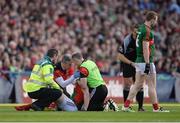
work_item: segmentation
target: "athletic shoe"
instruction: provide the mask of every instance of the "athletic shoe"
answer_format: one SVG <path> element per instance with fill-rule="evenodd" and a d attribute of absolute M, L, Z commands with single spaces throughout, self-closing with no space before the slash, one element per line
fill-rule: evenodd
<path fill-rule="evenodd" d="M 123 105 L 121 110 L 124 112 L 136 112 L 130 107 L 125 107 Z"/>
<path fill-rule="evenodd" d="M 154 110 L 153 108 L 153 112 L 171 112 L 168 110 L 164 110 L 163 107 L 158 108 L 160 109 Z"/>
<path fill-rule="evenodd" d="M 114 111 L 118 112 L 119 110 L 119 108 L 115 102 L 111 99 L 108 100 L 109 104 L 109 108 L 113 110 Z"/>
<path fill-rule="evenodd" d="M 32 104 L 31 106 L 31 110 L 32 109 L 35 111 L 43 111 L 44 109 L 34 104 Z"/>
<path fill-rule="evenodd" d="M 61 108 L 57 107 L 56 110 L 57 111 L 63 111 Z"/>
<path fill-rule="evenodd" d="M 106 112 L 109 111 L 109 101 L 106 101 L 103 107 L 104 107 L 104 111 Z"/>
<path fill-rule="evenodd" d="M 145 110 L 142 106 L 141 108 L 138 108 L 138 112 L 145 112 Z"/>

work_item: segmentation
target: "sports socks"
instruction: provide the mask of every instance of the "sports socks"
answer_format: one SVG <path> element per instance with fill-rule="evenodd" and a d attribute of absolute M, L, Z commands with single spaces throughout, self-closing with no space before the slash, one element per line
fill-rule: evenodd
<path fill-rule="evenodd" d="M 154 103 L 153 105 L 153 109 L 156 110 L 160 109 L 159 108 L 158 103 Z"/>
<path fill-rule="evenodd" d="M 142 87 L 140 91 L 139 90 L 136 96 L 136 99 L 138 103 L 139 108 L 138 106 L 139 109 L 143 107 L 143 106 L 144 92 Z M 124 104 L 125 107 L 129 107 L 130 103 L 130 100 L 127 100 L 128 94 L 129 94 L 129 90 L 125 89 L 123 89 L 123 92 Z"/>
<path fill-rule="evenodd" d="M 129 90 L 125 89 L 123 89 L 123 93 L 124 103 L 126 101 L 129 93 Z"/>
<path fill-rule="evenodd" d="M 144 92 L 142 87 L 139 92 L 138 90 L 137 96 L 136 94 L 136 99 L 138 103 L 138 104 L 139 108 L 138 106 L 139 109 L 143 107 L 143 106 Z"/>

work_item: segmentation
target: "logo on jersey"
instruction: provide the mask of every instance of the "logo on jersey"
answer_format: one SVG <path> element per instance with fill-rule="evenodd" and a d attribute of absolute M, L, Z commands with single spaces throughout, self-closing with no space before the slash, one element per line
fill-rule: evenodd
<path fill-rule="evenodd" d="M 138 34 L 136 40 L 136 47 L 139 47 L 138 41 L 139 43 L 139 37 L 141 33 L 142 32 L 137 32 Z"/>
<path fill-rule="evenodd" d="M 122 46 L 120 48 L 119 46 L 118 52 L 122 54 L 124 53 Z"/>

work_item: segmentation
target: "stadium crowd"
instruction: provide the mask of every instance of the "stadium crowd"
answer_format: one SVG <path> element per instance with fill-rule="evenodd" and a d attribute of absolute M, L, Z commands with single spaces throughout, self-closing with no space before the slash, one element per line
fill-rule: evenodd
<path fill-rule="evenodd" d="M 157 67 L 157 72 L 166 72 L 171 73 L 176 72 L 180 72 L 180 3 L 176 2 L 176 0 L 105 0 L 0 0 L 0 66 L 0 70 L 8 70 L 13 72 L 26 71 L 31 70 L 35 62 L 40 58 L 41 59 L 48 48 L 56 48 L 62 52 L 60 53 L 72 53 L 76 51 L 81 51 L 86 58 L 90 58 L 96 61 L 101 71 L 105 75 L 118 75 L 120 72 L 120 65 L 117 59 L 117 49 L 122 43 L 124 38 L 130 31 L 130 26 L 134 23 L 143 23 L 143 10 L 155 10 L 159 15 L 159 22 L 158 27 L 155 27 L 155 41 L 157 49 L 155 62 Z"/>

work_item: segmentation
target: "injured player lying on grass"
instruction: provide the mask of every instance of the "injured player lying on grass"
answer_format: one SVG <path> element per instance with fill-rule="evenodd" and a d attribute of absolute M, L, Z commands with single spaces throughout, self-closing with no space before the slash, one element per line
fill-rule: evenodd
<path fill-rule="evenodd" d="M 55 102 L 50 104 L 49 107 L 46 108 L 45 111 L 49 111 L 48 110 L 52 111 L 56 110 L 57 111 L 81 111 L 81 106 L 80 109 L 77 109 L 77 107 L 78 105 L 75 106 L 74 102 L 68 98 L 68 100 L 65 100 L 67 101 L 62 104 L 64 105 L 57 106 L 59 105 Z M 117 104 L 111 99 L 107 100 L 104 104 L 104 110 L 105 112 L 110 111 L 117 111 L 115 112 L 119 111 L 119 108 Z M 15 106 L 15 109 L 18 111 L 30 111 L 31 109 L 32 104 L 30 103 L 31 104 L 26 104 L 19 106 Z"/>

